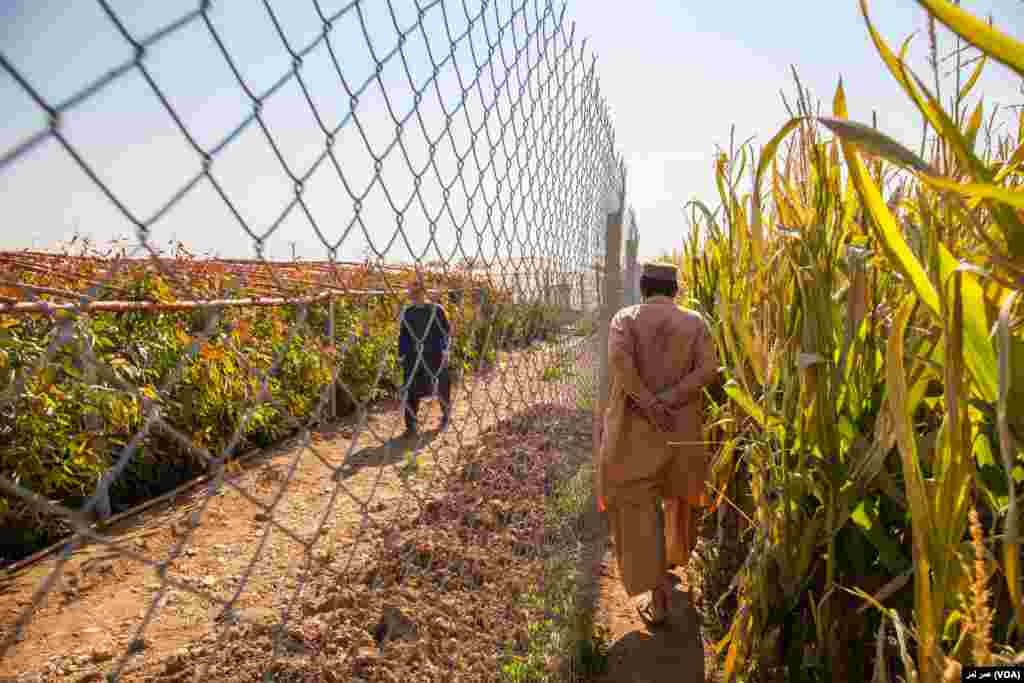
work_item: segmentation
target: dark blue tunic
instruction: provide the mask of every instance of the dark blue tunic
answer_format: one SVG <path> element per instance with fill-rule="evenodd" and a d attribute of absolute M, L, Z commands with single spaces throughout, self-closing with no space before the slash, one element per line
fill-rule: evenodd
<path fill-rule="evenodd" d="M 409 398 L 414 400 L 433 394 L 435 380 L 448 373 L 448 369 L 443 362 L 445 352 L 450 348 L 450 324 L 441 305 L 430 303 L 411 305 L 403 309 L 400 319 L 399 352 L 404 374 L 404 386 Z"/>

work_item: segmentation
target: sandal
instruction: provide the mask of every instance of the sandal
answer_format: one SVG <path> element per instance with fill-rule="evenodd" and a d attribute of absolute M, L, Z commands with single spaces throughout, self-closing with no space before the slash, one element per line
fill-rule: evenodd
<path fill-rule="evenodd" d="M 650 626 L 661 626 L 665 622 L 667 615 L 667 611 L 665 607 L 659 606 L 659 602 L 655 594 L 644 599 L 636 608 L 638 613 L 642 620 Z"/>

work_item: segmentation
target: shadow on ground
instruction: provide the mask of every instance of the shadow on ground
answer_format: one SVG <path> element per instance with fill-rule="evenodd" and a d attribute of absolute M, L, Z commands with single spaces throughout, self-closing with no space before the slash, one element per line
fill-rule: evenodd
<path fill-rule="evenodd" d="M 622 635 L 609 648 L 609 672 L 603 680 L 607 683 L 631 681 L 637 683 L 703 683 L 705 679 L 703 646 L 701 636 L 699 614 L 692 604 L 688 593 L 683 592 L 678 585 L 673 591 L 669 618 L 665 625 L 656 629 L 637 628 Z"/>
<path fill-rule="evenodd" d="M 601 683 L 702 683 L 706 680 L 704 645 L 702 635 L 702 619 L 676 570 L 672 573 L 674 582 L 667 621 L 660 627 L 649 627 L 637 613 L 634 601 L 627 596 L 622 585 L 614 555 L 604 538 L 597 546 L 591 560 L 597 565 L 587 581 L 588 594 L 596 597 L 594 619 L 606 629 L 609 642 L 606 673 L 596 679 Z"/>
<path fill-rule="evenodd" d="M 355 475 L 361 470 L 368 467 L 386 467 L 396 465 L 403 461 L 408 454 L 414 450 L 419 450 L 437 438 L 441 433 L 439 429 L 435 429 L 421 432 L 416 437 L 396 437 L 389 440 L 380 445 L 368 447 L 356 451 L 344 460 L 343 464 L 339 468 L 335 479 L 347 479 Z"/>

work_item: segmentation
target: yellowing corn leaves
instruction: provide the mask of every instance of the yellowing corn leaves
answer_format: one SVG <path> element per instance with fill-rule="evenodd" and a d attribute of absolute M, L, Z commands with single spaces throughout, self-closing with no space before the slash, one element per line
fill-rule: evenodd
<path fill-rule="evenodd" d="M 737 580 L 737 612 L 717 648 L 729 679 L 748 671 L 782 670 L 787 680 L 883 680 L 900 669 L 920 681 L 941 681 L 948 665 L 1007 660 L 1024 634 L 1017 493 L 1024 469 L 1020 442 L 1024 439 L 1024 212 L 1019 170 L 1024 160 L 1024 114 L 1017 134 L 994 140 L 986 155 L 975 151 L 986 116 L 981 101 L 969 104 L 987 60 L 997 60 L 1024 74 L 1024 46 L 944 0 L 918 0 L 937 20 L 982 51 L 955 93 L 954 115 L 907 65 L 909 39 L 896 54 L 871 23 L 867 0 L 859 0 L 868 33 L 886 69 L 941 140 L 930 159 L 921 158 L 876 128 L 850 120 L 842 82 L 834 93 L 833 118 L 813 117 L 807 101 L 752 160 L 747 147 L 715 158 L 714 173 L 722 207 L 716 211 L 694 201 L 692 233 L 677 256 L 688 300 L 710 318 L 730 376 L 716 410 L 725 435 L 715 463 L 717 504 L 735 504 L 737 487 L 749 480 L 748 517 L 757 538 Z M 991 601 L 992 636 L 974 638 L 979 604 Z M 984 522 L 977 539 L 968 534 L 968 511 L 974 507 Z M 739 179 L 750 161 L 755 169 L 749 195 L 741 191 Z M 979 574 L 972 569 L 976 554 L 992 565 Z M 846 608 L 852 595 L 864 601 L 860 610 Z M 775 572 L 781 577 L 778 589 L 763 578 Z M 895 629 L 895 648 L 883 635 Z"/>

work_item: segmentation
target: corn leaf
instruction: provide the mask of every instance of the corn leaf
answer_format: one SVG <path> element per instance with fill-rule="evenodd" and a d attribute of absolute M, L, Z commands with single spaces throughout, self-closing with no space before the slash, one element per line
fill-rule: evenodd
<path fill-rule="evenodd" d="M 983 54 L 977 63 L 971 75 L 962 87 L 958 95 L 958 99 L 962 101 L 966 100 L 971 91 L 978 81 L 987 62 L 987 55 Z"/>
<path fill-rule="evenodd" d="M 954 192 L 968 198 L 983 198 L 998 201 L 1024 211 L 1024 191 L 1014 190 L 988 183 L 975 182 L 971 183 L 959 183 L 946 178 L 922 173 L 919 177 L 928 184 L 940 189 Z"/>
<path fill-rule="evenodd" d="M 860 123 L 827 117 L 818 117 L 817 120 L 843 139 L 856 144 L 868 152 L 902 166 L 926 173 L 935 173 L 931 166 L 914 153 L 906 148 L 890 137 L 874 128 Z"/>
<path fill-rule="evenodd" d="M 942 134 L 945 141 L 950 144 L 963 166 L 982 183 L 990 183 L 995 173 L 975 156 L 968 141 L 961 134 L 956 125 L 944 111 L 940 103 L 916 76 L 914 76 L 938 122 L 937 128 Z M 1012 255 L 1024 259 L 1024 225 L 1014 212 L 999 204 L 991 206 L 997 223 L 1004 233 Z"/>
<path fill-rule="evenodd" d="M 909 280 L 914 292 L 939 320 L 942 314 L 937 294 L 921 264 L 910 249 L 899 226 L 885 204 L 880 191 L 868 174 L 853 144 L 840 136 L 850 172 L 865 205 L 872 217 L 877 236 L 892 266 Z M 964 294 L 968 314 L 965 319 L 967 342 L 970 353 L 967 359 L 983 399 L 994 401 L 996 394 L 996 368 L 994 351 L 988 340 L 988 330 L 981 288 L 973 277 L 964 275 Z M 939 249 L 940 276 L 944 282 L 960 266 L 941 243 Z"/>
<path fill-rule="evenodd" d="M 997 327 L 999 350 L 999 393 L 997 405 L 997 421 L 1001 451 L 1008 480 L 1010 484 L 1008 496 L 1008 511 L 1006 527 L 1006 537 L 1003 542 L 1004 573 L 1014 607 L 1016 620 L 1019 630 L 1024 624 L 1024 605 L 1022 601 L 1020 582 L 1019 553 L 1017 538 L 1018 515 L 1016 498 L 1013 484 L 1013 467 L 1016 461 L 1009 423 L 1009 401 L 1012 372 L 1011 366 L 1012 358 L 1009 317 L 1016 295 L 1011 293 L 1004 301 L 1001 307 Z"/>
<path fill-rule="evenodd" d="M 937 628 L 931 582 L 931 563 L 929 543 L 934 527 L 930 508 L 928 491 L 920 467 L 912 422 L 913 406 L 909 406 L 903 356 L 905 328 L 915 305 L 913 298 L 906 298 L 897 312 L 887 346 L 888 406 L 896 428 L 898 448 L 901 458 L 912 518 L 913 556 L 915 576 L 915 606 L 919 628 L 919 661 L 923 681 L 932 681 L 932 656 L 934 652 Z"/>
<path fill-rule="evenodd" d="M 937 315 L 940 313 L 938 297 L 925 271 L 909 247 L 900 228 L 886 206 L 878 188 L 870 177 L 852 142 L 840 136 L 843 150 L 851 176 L 866 208 L 872 217 L 878 239 L 890 262 L 910 283 L 912 288 L 925 305 Z M 840 84 L 836 97 L 839 101 L 842 88 Z"/>
<path fill-rule="evenodd" d="M 868 540 L 876 549 L 879 553 L 879 559 L 889 572 L 895 575 L 901 573 L 909 568 L 911 562 L 904 554 L 899 544 L 889 535 L 884 527 L 880 524 L 875 507 L 868 499 L 862 499 L 852 513 L 851 518 L 855 525 L 861 529 Z"/>
<path fill-rule="evenodd" d="M 728 396 L 734 400 L 741 408 L 763 428 L 768 428 L 767 420 L 763 411 L 749 395 L 734 379 L 730 379 L 723 387 Z"/>
<path fill-rule="evenodd" d="M 1020 77 L 1024 79 L 1024 43 L 1016 40 L 989 26 L 971 14 L 966 12 L 947 0 L 917 0 L 932 16 L 966 41 L 1016 72 Z"/>
<path fill-rule="evenodd" d="M 979 101 L 968 121 L 966 133 L 966 137 L 970 150 L 973 152 L 977 142 L 977 136 L 983 121 L 983 103 Z"/>

